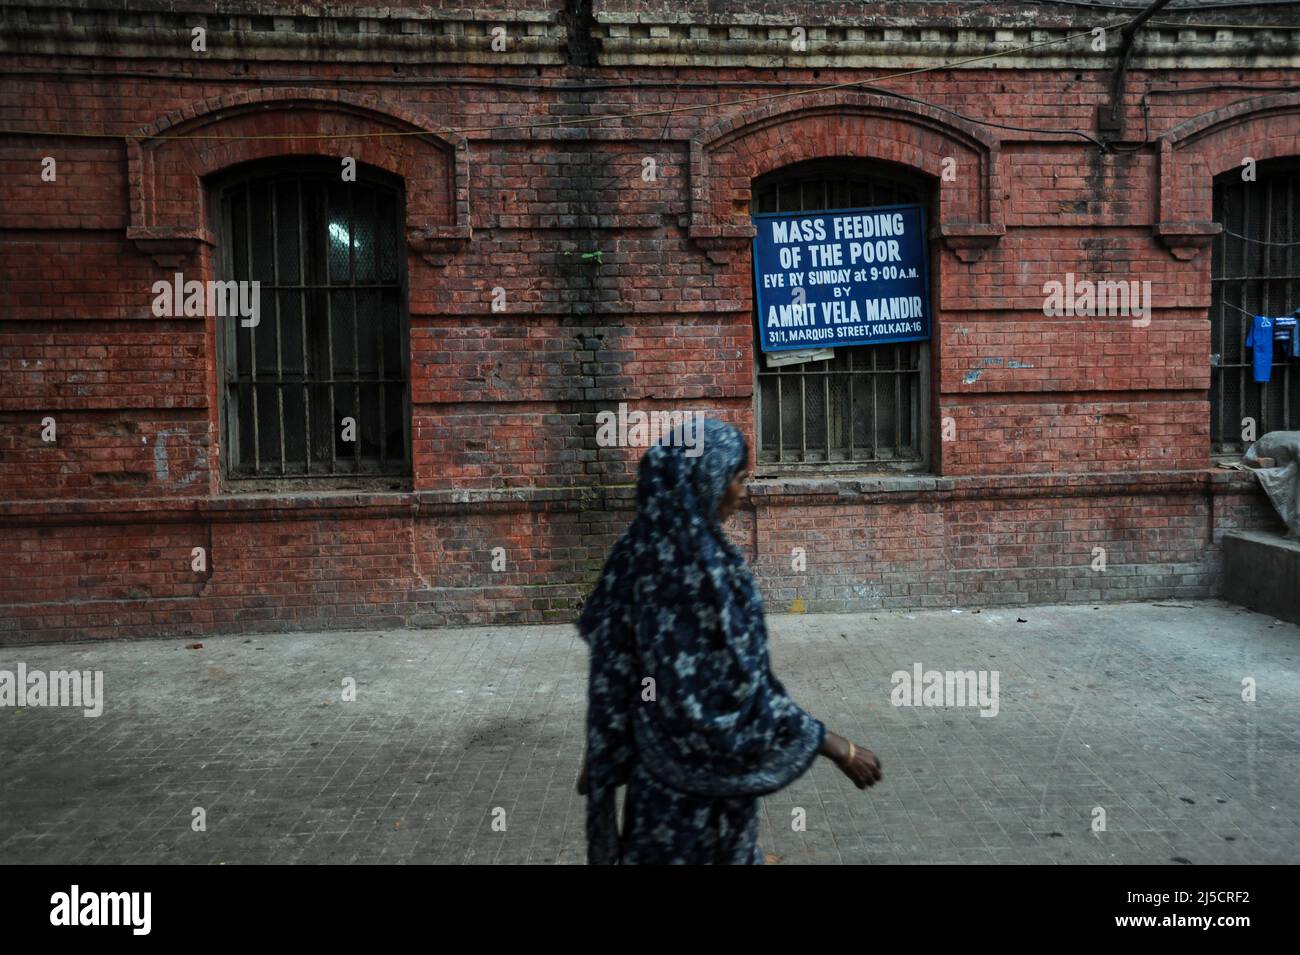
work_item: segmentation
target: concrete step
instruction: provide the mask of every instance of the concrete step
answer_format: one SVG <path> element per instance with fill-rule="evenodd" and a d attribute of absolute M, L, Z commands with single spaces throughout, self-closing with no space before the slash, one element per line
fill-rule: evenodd
<path fill-rule="evenodd" d="M 1300 623 L 1300 542 L 1277 534 L 1257 531 L 1231 531 L 1223 536 L 1223 599 L 1295 623 Z"/>

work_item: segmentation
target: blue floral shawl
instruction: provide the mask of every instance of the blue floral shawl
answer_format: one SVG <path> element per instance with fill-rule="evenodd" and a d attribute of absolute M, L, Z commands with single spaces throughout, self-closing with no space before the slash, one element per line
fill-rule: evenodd
<path fill-rule="evenodd" d="M 615 790 L 640 766 L 661 783 L 683 793 L 711 798 L 755 797 L 781 789 L 805 773 L 821 747 L 825 728 L 792 701 L 770 670 L 762 600 L 743 557 L 725 535 L 716 515 L 726 488 L 745 463 L 748 451 L 743 436 L 734 427 L 708 418 L 702 425 L 702 453 L 689 457 L 679 437 L 648 449 L 639 466 L 636 517 L 615 545 L 577 623 L 580 635 L 590 648 L 589 706 L 587 715 L 588 857 L 594 863 L 617 861 L 619 836 L 613 822 Z"/>

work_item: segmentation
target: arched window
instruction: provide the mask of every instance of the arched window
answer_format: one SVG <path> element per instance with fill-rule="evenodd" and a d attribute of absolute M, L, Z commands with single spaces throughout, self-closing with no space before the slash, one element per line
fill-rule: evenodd
<path fill-rule="evenodd" d="M 408 332 L 401 183 L 360 167 L 356 181 L 343 181 L 338 161 L 275 163 L 223 179 L 214 189 L 220 234 L 219 265 L 222 280 L 260 281 L 260 318 L 252 328 L 235 319 L 219 319 L 224 464 L 226 477 L 277 479 L 410 474 Z"/>
<path fill-rule="evenodd" d="M 1290 316 L 1300 309 L 1300 160 L 1288 159 L 1258 164 L 1255 181 L 1243 181 L 1240 170 L 1224 173 L 1214 181 L 1213 218 L 1224 227 L 1214 244 L 1212 271 L 1211 340 L 1211 437 L 1213 454 L 1241 453 L 1249 444 L 1246 419 L 1253 419 L 1256 437 L 1270 431 L 1300 429 L 1300 361 L 1288 355 L 1285 341 L 1275 340 L 1268 382 L 1255 382 L 1253 349 L 1244 345 L 1256 315 L 1272 317 Z"/>
<path fill-rule="evenodd" d="M 833 359 L 772 367 L 759 348 L 757 317 L 755 323 L 757 464 L 760 472 L 814 466 L 819 469 L 924 470 L 929 464 L 928 419 L 930 347 L 928 341 L 835 348 Z M 755 180 L 752 193 L 752 214 L 864 208 L 915 203 L 924 206 L 929 221 L 931 189 L 924 181 L 888 166 L 852 160 L 815 160 L 786 167 Z"/>

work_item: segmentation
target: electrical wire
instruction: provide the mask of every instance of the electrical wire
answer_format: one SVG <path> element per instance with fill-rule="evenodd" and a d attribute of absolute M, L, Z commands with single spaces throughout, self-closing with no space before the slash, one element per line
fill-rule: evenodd
<path fill-rule="evenodd" d="M 1150 87 L 1142 94 L 1141 103 L 1144 131 L 1142 141 L 1131 147 L 1123 147 L 1108 143 L 1110 151 L 1127 154 L 1139 151 L 1153 144 L 1150 135 L 1150 105 L 1147 99 L 1154 94 L 1178 94 L 1183 93 L 1232 91 L 1291 92 L 1295 90 L 1295 86 L 1277 86 L 1231 83 L 1221 83 L 1189 87 L 1168 86 L 1164 87 Z"/>
<path fill-rule="evenodd" d="M 474 127 L 441 127 L 436 132 L 458 134 L 529 130 L 629 120 L 722 108 L 751 105 L 799 96 L 813 95 L 845 89 L 866 87 L 870 84 L 932 72 L 1017 54 L 1025 51 L 1094 36 L 1090 30 L 1010 49 L 867 79 L 728 101 L 637 112 L 586 117 L 574 117 L 546 122 Z M 361 133 L 273 134 L 245 135 L 197 134 L 159 135 L 150 137 L 151 141 L 176 140 L 257 141 L 290 139 L 303 140 L 320 140 L 344 138 L 395 138 L 428 135 L 430 130 L 405 130 Z M 108 139 L 121 140 L 132 135 L 73 131 L 53 131 L 0 128 L 0 134 L 39 137 Z M 970 118 L 972 122 L 990 126 L 1039 133 L 1080 136 L 1105 151 L 1106 145 L 1080 130 L 1058 130 L 1011 126 Z M 922 104 L 955 115 L 962 114 L 890 91 L 877 90 L 882 93 Z M 1125 27 L 1134 20 L 1128 20 L 1100 28 L 1108 32 Z"/>
<path fill-rule="evenodd" d="M 1231 303 L 1224 301 L 1220 301 L 1217 305 L 1225 306 L 1234 309 L 1244 315 L 1252 317 L 1258 316 L 1262 313 L 1258 311 L 1249 311 Z M 1282 313 L 1286 317 L 1300 313 L 1300 307 L 1292 312 Z"/>
<path fill-rule="evenodd" d="M 531 124 L 506 124 L 489 127 L 442 127 L 439 131 L 459 134 L 519 130 L 578 125 L 646 117 L 755 103 L 856 87 L 925 106 L 977 125 L 1020 132 L 1081 137 L 1101 149 L 1128 154 L 1150 146 L 1149 107 L 1145 98 L 1153 93 L 1173 94 L 1232 89 L 1288 92 L 1292 87 L 1221 84 L 1193 87 L 1153 87 L 1143 95 L 1144 140 L 1134 146 L 1109 145 L 1080 130 L 1062 130 L 1004 124 L 982 119 L 871 84 L 1006 56 L 1091 35 L 1091 31 L 971 58 L 858 81 L 820 86 L 787 82 L 722 84 L 714 82 L 651 84 L 673 88 L 696 88 L 725 85 L 802 87 L 782 93 L 695 106 L 650 111 L 576 118 Z M 529 89 L 543 88 L 559 92 L 577 92 L 641 87 L 649 84 L 635 82 L 555 85 L 452 77 L 374 77 L 361 82 L 443 85 L 458 84 L 482 84 Z M 333 139 L 337 134 L 325 134 L 238 136 L 203 134 L 160 135 L 150 139 L 211 139 L 233 141 L 293 139 Z M 22 130 L 2 128 L 0 134 L 52 138 L 123 139 L 130 135 L 73 131 Z M 1300 0 L 1278 0 L 1274 2 L 1249 1 L 1241 3 L 1216 3 L 1167 9 L 1179 12 L 1208 8 L 1271 6 L 1300 6 Z M 1272 29 L 1272 24 L 1194 24 L 1151 21 L 1152 25 L 1204 28 L 1246 29 Z M 1137 6 L 1082 2 L 1078 0 L 1029 0 L 1086 7 L 1134 10 Z M 355 134 L 351 137 L 376 138 L 419 136 L 428 131 L 391 131 Z M 315 81 L 297 77 L 276 77 L 268 82 L 299 83 Z M 166 79 L 165 75 L 131 70 L 131 77 Z M 1107 32 L 1127 26 L 1132 20 L 1103 27 Z M 28 71 L 0 71 L 0 75 L 30 75 Z M 235 83 L 244 77 L 221 77 Z M 1276 27 L 1280 29 L 1300 29 L 1300 25 Z M 50 71 L 54 76 L 65 71 Z"/>
<path fill-rule="evenodd" d="M 1300 246 L 1300 240 L 1289 242 L 1277 242 L 1254 238 L 1234 232 L 1224 228 L 1222 234 L 1241 240 L 1255 244 L 1260 245 L 1285 248 L 1289 247 Z"/>
<path fill-rule="evenodd" d="M 1179 22 L 1150 20 L 1149 25 L 1156 27 L 1191 29 L 1222 29 L 1245 30 L 1300 30 L 1300 24 L 1269 24 L 1263 23 L 1251 24 L 1229 23 Z M 1177 9 L 1169 12 L 1178 12 Z"/>
<path fill-rule="evenodd" d="M 1168 12 L 1187 13 L 1208 10 L 1247 9 L 1253 8 L 1292 7 L 1300 6 L 1300 0 L 1243 0 L 1243 2 L 1221 2 L 1223 1 L 1170 7 Z M 1119 10 L 1130 11 L 1141 9 L 1145 4 L 1145 0 L 1136 0 L 1131 4 L 1092 2 L 1085 0 L 1028 0 L 1028 2 L 1040 5 L 1045 4 L 1059 5 L 1093 9 Z"/>

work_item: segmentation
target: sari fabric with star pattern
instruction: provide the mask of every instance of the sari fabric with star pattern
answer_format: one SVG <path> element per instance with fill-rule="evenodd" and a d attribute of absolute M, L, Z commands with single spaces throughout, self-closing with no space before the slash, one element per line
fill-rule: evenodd
<path fill-rule="evenodd" d="M 702 426 L 702 454 L 691 457 L 680 437 L 647 450 L 638 469 L 638 514 L 614 547 L 578 622 L 579 633 L 590 648 L 589 704 L 587 717 L 588 853 L 589 862 L 750 862 L 756 859 L 756 797 L 783 789 L 806 771 L 821 748 L 825 727 L 795 704 L 770 669 L 762 600 L 742 555 L 727 538 L 716 516 L 727 486 L 743 466 L 748 453 L 743 436 L 732 426 L 710 419 Z M 614 791 L 625 782 L 630 786 L 622 834 L 614 823 Z"/>

